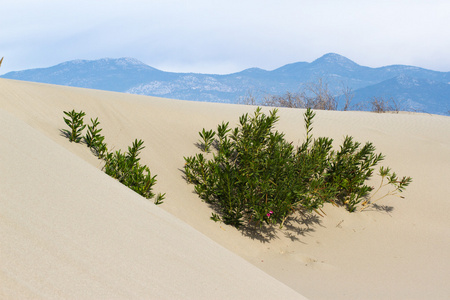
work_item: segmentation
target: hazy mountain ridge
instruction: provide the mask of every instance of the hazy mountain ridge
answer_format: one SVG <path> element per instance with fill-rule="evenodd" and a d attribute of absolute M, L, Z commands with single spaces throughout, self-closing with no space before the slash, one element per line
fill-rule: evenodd
<path fill-rule="evenodd" d="M 286 65 L 271 71 L 255 68 L 251 68 L 235 73 L 225 75 L 165 72 L 149 66 L 134 58 L 121 58 L 117 59 L 107 58 L 96 60 L 75 60 L 66 62 L 47 68 L 33 69 L 8 73 L 0 77 L 5 78 L 113 91 L 180 99 L 188 100 L 236 103 L 241 98 L 251 93 L 256 96 L 263 96 L 267 94 L 280 94 L 299 91 L 303 83 L 316 82 L 322 78 L 332 92 L 339 95 L 344 87 L 349 87 L 355 92 L 354 102 L 363 102 L 375 96 L 395 99 L 403 105 L 402 109 L 411 109 L 440 114 L 446 114 L 450 108 L 450 72 L 439 72 L 412 66 L 394 65 L 377 68 L 362 66 L 341 55 L 329 53 L 311 62 L 299 62 Z"/>

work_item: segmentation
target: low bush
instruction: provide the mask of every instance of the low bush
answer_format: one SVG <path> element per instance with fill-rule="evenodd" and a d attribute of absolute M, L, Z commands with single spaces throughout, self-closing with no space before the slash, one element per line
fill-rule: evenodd
<path fill-rule="evenodd" d="M 369 103 L 370 107 L 370 110 L 373 112 L 380 113 L 393 112 L 397 113 L 401 110 L 399 104 L 392 98 L 391 97 L 388 101 L 382 97 L 374 97 L 372 98 L 371 98 Z"/>
<path fill-rule="evenodd" d="M 306 83 L 301 91 L 297 93 L 292 93 L 288 92 L 280 96 L 274 95 L 266 97 L 263 103 L 266 106 L 277 106 L 295 108 L 307 108 L 325 110 L 337 110 L 338 106 L 338 101 L 335 95 L 334 96 L 328 87 L 328 83 L 321 79 L 315 82 Z"/>
<path fill-rule="evenodd" d="M 108 152 L 107 145 L 104 141 L 105 137 L 99 133 L 103 130 L 97 127 L 100 125 L 97 117 L 95 120 L 91 119 L 92 125 L 88 125 L 88 131 L 84 137 L 85 143 L 98 158 L 104 159 L 105 163 L 103 169 L 105 173 L 114 178 L 134 191 L 148 199 L 154 198 L 154 203 L 158 205 L 162 203 L 166 194 L 159 194 L 155 195 L 152 191 L 153 187 L 156 183 L 156 175 L 152 176 L 149 168 L 145 165 L 141 165 L 139 155 L 144 148 L 142 140 L 135 140 L 124 154 L 120 150 L 113 152 Z M 69 138 L 70 141 L 80 142 L 81 138 L 82 130 L 87 126 L 82 124 L 85 113 L 81 111 L 77 113 L 73 110 L 70 112 L 63 111 L 70 119 L 63 118 L 71 130 L 63 130 Z"/>
<path fill-rule="evenodd" d="M 238 103 L 240 104 L 278 107 L 299 108 L 307 108 L 325 110 L 338 110 L 339 108 L 345 111 L 359 107 L 361 105 L 354 105 L 352 102 L 354 95 L 351 88 L 343 86 L 341 90 L 332 92 L 328 85 L 327 81 L 320 78 L 317 81 L 304 83 L 298 92 L 291 92 L 287 91 L 285 94 L 277 95 L 267 94 L 263 96 L 254 96 L 250 90 L 246 96 L 239 98 Z"/>
<path fill-rule="evenodd" d="M 246 114 L 240 117 L 238 127 L 231 129 L 228 122 L 218 125 L 217 132 L 203 129 L 200 133 L 203 152 L 208 152 L 211 144 L 215 149 L 214 154 L 199 153 L 194 156 L 186 157 L 184 170 L 187 181 L 195 185 L 195 191 L 201 199 L 213 206 L 216 211 L 210 219 L 232 225 L 238 228 L 243 225 L 256 224 L 284 224 L 285 220 L 296 211 L 315 211 L 320 214 L 320 208 L 326 203 L 343 206 L 353 212 L 362 201 L 363 209 L 375 202 L 366 196 L 374 189 L 364 183 L 372 176 L 374 166 L 383 159 L 383 155 L 375 153 L 375 147 L 369 142 L 362 147 L 350 137 L 346 137 L 339 151 L 332 150 L 332 139 L 324 137 L 312 138 L 312 122 L 315 114 L 311 109 L 307 109 L 304 118 L 306 130 L 306 139 L 302 145 L 295 147 L 284 138 L 284 134 L 274 130 L 274 126 L 279 119 L 276 108 L 266 115 L 258 107 L 253 116 Z M 389 168 L 385 169 L 381 168 L 382 177 L 389 177 L 388 184 L 395 185 L 395 190 L 387 194 L 392 195 L 403 190 L 411 181 L 411 177 L 405 177 L 399 182 L 394 172 L 392 175 Z"/>

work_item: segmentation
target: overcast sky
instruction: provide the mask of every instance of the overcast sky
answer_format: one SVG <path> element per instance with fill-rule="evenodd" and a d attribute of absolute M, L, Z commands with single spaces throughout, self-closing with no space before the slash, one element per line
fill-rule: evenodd
<path fill-rule="evenodd" d="M 220 74 L 230 73 L 253 67 L 271 70 L 289 63 L 304 61 L 310 62 L 329 52 L 341 54 L 361 65 L 376 67 L 394 64 L 406 64 L 446 72 L 450 71 L 450 0 L 223 0 L 25 0 L 2 0 L 0 6 L 0 57 L 5 57 L 0 73 L 25 69 L 51 66 L 68 60 L 131 57 L 135 58 L 149 65 L 165 71 L 213 73 Z"/>

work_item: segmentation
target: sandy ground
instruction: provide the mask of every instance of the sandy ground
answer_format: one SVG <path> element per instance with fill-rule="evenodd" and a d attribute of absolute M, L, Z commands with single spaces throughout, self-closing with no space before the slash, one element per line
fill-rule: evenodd
<path fill-rule="evenodd" d="M 371 141 L 387 157 L 381 164 L 393 168 L 398 174 L 412 176 L 414 181 L 404 194 L 405 200 L 394 197 L 382 199 L 379 208 L 353 214 L 331 206 L 324 206 L 325 217 L 314 215 L 307 219 L 297 219 L 269 239 L 209 220 L 212 210 L 193 193 L 193 187 L 182 178 L 183 157 L 197 153 L 198 130 L 213 129 L 224 120 L 235 126 L 242 113 L 254 111 L 255 107 L 235 105 L 191 102 L 0 79 L 0 86 L 0 237 L 0 298 L 11 299 L 35 298 L 110 299 L 114 298 L 197 299 L 300 299 L 304 296 L 310 299 L 448 299 L 450 295 L 450 138 L 450 117 L 422 114 L 377 114 L 365 112 L 339 112 L 317 111 L 313 135 L 333 137 L 338 146 L 346 134 L 361 142 Z M 84 145 L 70 143 L 59 131 L 64 127 L 63 110 L 85 110 L 86 119 L 98 117 L 108 144 L 113 149 L 126 149 L 136 137 L 145 141 L 142 159 L 158 177 L 155 191 L 167 193 L 165 203 L 157 207 L 101 172 L 101 164 Z M 280 109 L 277 129 L 285 133 L 287 139 L 299 145 L 304 139 L 303 109 Z M 373 185 L 379 184 L 375 176 Z"/>

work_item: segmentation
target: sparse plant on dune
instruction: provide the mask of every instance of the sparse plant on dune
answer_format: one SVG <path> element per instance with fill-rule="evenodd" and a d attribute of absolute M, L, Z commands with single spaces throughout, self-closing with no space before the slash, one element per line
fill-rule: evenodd
<path fill-rule="evenodd" d="M 97 117 L 95 120 L 91 119 L 91 121 L 92 125 L 88 125 L 88 131 L 85 136 L 85 141 L 88 147 L 90 147 L 96 156 L 100 158 L 104 158 L 107 153 L 107 146 L 105 142 L 104 141 L 105 137 L 99 133 L 103 130 L 97 127 L 100 124 Z"/>
<path fill-rule="evenodd" d="M 187 181 L 195 185 L 195 192 L 215 209 L 211 219 L 238 227 L 253 224 L 278 224 L 283 225 L 287 218 L 297 211 L 306 212 L 316 212 L 322 216 L 321 209 L 325 202 L 344 207 L 353 212 L 362 201 L 362 209 L 378 200 L 402 191 L 411 182 L 411 178 L 405 177 L 399 182 L 394 172 L 390 175 L 390 169 L 380 168 L 381 187 L 386 185 L 383 178 L 388 178 L 387 184 L 396 186 L 395 190 L 374 201 L 367 197 L 373 189 L 364 183 L 373 175 L 373 168 L 384 158 L 382 154 L 376 154 L 372 143 L 366 143 L 363 147 L 351 137 L 346 137 L 339 151 L 332 150 L 332 139 L 324 137 L 313 138 L 312 125 L 315 114 L 310 108 L 304 114 L 306 139 L 299 147 L 295 147 L 284 139 L 284 134 L 274 131 L 274 125 L 279 119 L 276 108 L 266 115 L 258 108 L 252 117 L 247 114 L 240 117 L 238 127 L 231 129 L 228 122 L 218 125 L 217 132 L 203 130 L 200 134 L 204 140 L 202 150 L 207 151 L 212 144 L 216 150 L 213 154 L 201 153 L 186 158 L 184 170 Z"/>
<path fill-rule="evenodd" d="M 99 133 L 103 130 L 98 127 L 100 123 L 97 118 L 91 120 L 92 125 L 88 125 L 88 131 L 84 137 L 86 144 L 94 153 L 99 158 L 104 159 L 105 163 L 103 168 L 104 172 L 144 197 L 148 199 L 154 198 L 154 203 L 157 205 L 162 204 L 166 194 L 159 193 L 155 196 L 153 192 L 153 187 L 156 183 L 156 175 L 152 176 L 148 166 L 140 164 L 139 154 L 145 148 L 142 140 L 135 140 L 124 154 L 120 150 L 113 152 L 108 152 L 107 146 L 104 140 L 106 138 Z M 82 124 L 85 113 L 81 111 L 77 113 L 73 110 L 70 112 L 63 111 L 70 119 L 64 118 L 65 122 L 69 126 L 70 130 L 63 130 L 71 141 L 80 142 L 82 130 L 87 126 Z"/>
<path fill-rule="evenodd" d="M 107 153 L 105 160 L 106 162 L 104 167 L 105 173 L 109 175 L 144 197 L 148 199 L 152 198 L 156 195 L 152 192 L 152 188 L 156 183 L 156 175 L 152 176 L 149 168 L 145 165 L 141 165 L 139 156 L 140 152 L 145 148 L 143 145 L 144 141 L 136 139 L 128 149 L 129 150 L 123 154 L 120 150 L 113 153 Z M 164 198 L 164 195 L 159 194 L 154 204 L 160 204 Z"/>
<path fill-rule="evenodd" d="M 202 139 L 201 141 L 200 141 L 204 151 L 206 152 L 210 152 L 210 149 L 213 137 L 214 137 L 215 133 L 213 130 L 206 131 L 204 128 L 201 133 L 200 131 L 199 134 Z"/>
<path fill-rule="evenodd" d="M 385 168 L 380 166 L 379 174 L 382 178 L 379 186 L 377 190 L 373 193 L 371 197 L 364 201 L 360 210 L 361 211 L 371 206 L 376 202 L 388 196 L 396 196 L 401 198 L 405 198 L 402 196 L 398 194 L 403 192 L 408 185 L 412 182 L 412 178 L 404 176 L 400 180 L 395 172 L 391 172 L 391 170 L 389 167 Z M 381 188 L 390 185 L 395 188 L 384 195 L 376 199 L 375 196 L 380 190 Z"/>
<path fill-rule="evenodd" d="M 73 110 L 69 112 L 64 111 L 64 114 L 69 117 L 68 118 L 64 118 L 65 123 L 66 123 L 70 130 L 63 130 L 67 135 L 69 139 L 70 142 L 74 142 L 79 143 L 81 140 L 81 134 L 86 125 L 83 124 L 83 118 L 85 115 L 84 111 L 76 112 Z"/>

